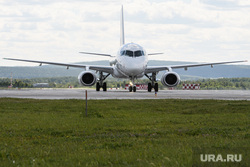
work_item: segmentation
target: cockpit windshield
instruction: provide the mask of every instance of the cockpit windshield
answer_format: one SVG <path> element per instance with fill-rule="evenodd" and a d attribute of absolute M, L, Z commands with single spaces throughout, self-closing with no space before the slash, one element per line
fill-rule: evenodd
<path fill-rule="evenodd" d="M 127 50 L 126 51 L 126 55 L 130 57 L 133 57 L 133 53 L 134 55 L 133 51 Z"/>
<path fill-rule="evenodd" d="M 140 50 L 134 52 L 134 56 L 137 57 L 144 56 L 144 52 Z"/>
<path fill-rule="evenodd" d="M 121 56 L 136 57 L 144 56 L 145 55 L 143 51 L 141 50 L 134 51 L 134 52 L 130 50 L 122 50 L 121 52 Z"/>

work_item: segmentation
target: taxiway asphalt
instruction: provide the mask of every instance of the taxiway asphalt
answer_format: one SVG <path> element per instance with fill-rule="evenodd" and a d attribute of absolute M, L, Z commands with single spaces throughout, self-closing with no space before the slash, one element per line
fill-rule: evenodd
<path fill-rule="evenodd" d="M 250 90 L 160 90 L 155 96 L 155 92 L 148 92 L 144 90 L 135 92 L 129 92 L 125 90 L 109 90 L 106 92 L 101 91 L 97 93 L 94 89 L 58 89 L 47 88 L 43 89 L 4 89 L 0 90 L 0 97 L 22 98 L 45 99 L 85 99 L 85 91 L 87 90 L 88 94 L 88 99 L 206 99 L 229 100 L 250 100 Z"/>

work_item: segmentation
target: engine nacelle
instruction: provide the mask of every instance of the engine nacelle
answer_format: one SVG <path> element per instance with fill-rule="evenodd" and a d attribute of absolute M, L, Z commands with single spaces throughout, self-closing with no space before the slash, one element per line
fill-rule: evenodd
<path fill-rule="evenodd" d="M 97 78 L 96 80 L 96 76 L 93 72 L 89 71 L 85 71 L 81 72 L 78 76 L 78 80 L 81 85 L 86 86 L 93 86 L 96 82 Z"/>
<path fill-rule="evenodd" d="M 168 87 L 174 87 L 178 85 L 180 81 L 180 78 L 178 74 L 174 72 L 167 72 L 162 76 L 161 80 L 162 84 Z"/>

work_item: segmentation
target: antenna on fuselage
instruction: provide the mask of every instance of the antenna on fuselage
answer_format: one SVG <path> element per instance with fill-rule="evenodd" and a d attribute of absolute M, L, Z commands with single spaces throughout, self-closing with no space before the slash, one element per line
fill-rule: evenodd
<path fill-rule="evenodd" d="M 124 29 L 124 23 L 123 8 L 123 4 L 121 7 L 121 11 L 120 26 L 120 46 L 124 45 L 125 44 Z"/>

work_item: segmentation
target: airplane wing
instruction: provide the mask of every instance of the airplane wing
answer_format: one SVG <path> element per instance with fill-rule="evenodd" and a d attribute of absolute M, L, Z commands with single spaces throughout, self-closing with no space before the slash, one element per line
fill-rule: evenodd
<path fill-rule="evenodd" d="M 66 68 L 69 69 L 69 67 L 80 68 L 88 69 L 93 70 L 99 71 L 112 74 L 113 72 L 113 67 L 109 66 L 105 66 L 91 65 L 86 65 L 74 64 L 58 63 L 54 62 L 38 61 L 33 60 L 17 59 L 9 58 L 5 58 L 3 59 L 8 60 L 21 61 L 25 62 L 40 63 L 40 67 L 42 64 L 46 64 L 62 66 L 68 67 Z"/>
<path fill-rule="evenodd" d="M 150 73 L 162 71 L 166 70 L 171 71 L 173 69 L 184 68 L 186 70 L 191 67 L 207 66 L 209 66 L 213 67 L 213 65 L 227 64 L 232 63 L 236 63 L 247 62 L 247 60 L 242 60 L 244 61 L 237 61 L 223 62 L 207 63 L 195 64 L 179 65 L 162 66 L 148 66 L 145 71 L 145 74 Z"/>

